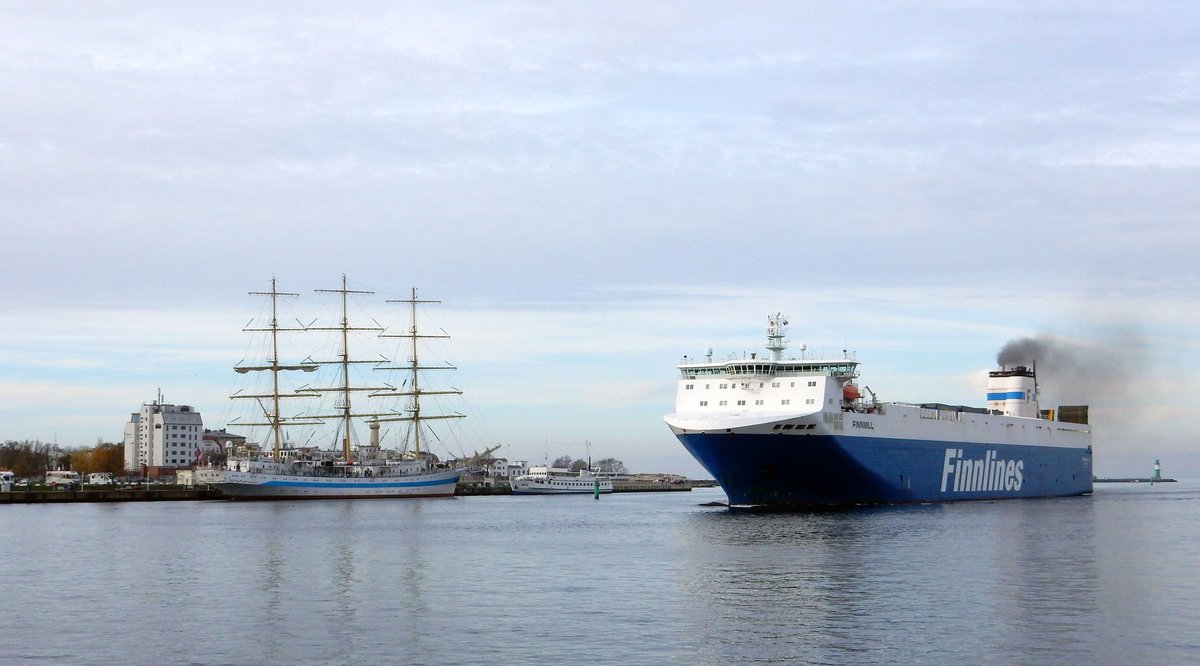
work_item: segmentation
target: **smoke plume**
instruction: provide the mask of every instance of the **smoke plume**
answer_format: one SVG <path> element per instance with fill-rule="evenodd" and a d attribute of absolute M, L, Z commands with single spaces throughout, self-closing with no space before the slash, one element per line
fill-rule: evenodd
<path fill-rule="evenodd" d="M 1008 341 L 997 355 L 997 364 L 1010 368 L 1017 365 L 1036 368 L 1039 384 L 1043 391 L 1043 407 L 1066 404 L 1119 404 L 1126 399 L 1134 388 L 1134 371 L 1144 351 L 1142 342 L 1136 335 L 1126 334 L 1104 342 L 1073 339 L 1044 334 L 1033 338 L 1025 337 Z"/>

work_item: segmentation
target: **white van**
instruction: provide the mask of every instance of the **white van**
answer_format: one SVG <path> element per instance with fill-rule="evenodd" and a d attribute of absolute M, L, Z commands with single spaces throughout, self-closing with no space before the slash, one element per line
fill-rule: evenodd
<path fill-rule="evenodd" d="M 0 470 L 0 492 L 11 492 L 14 481 L 14 473 L 10 470 Z"/>
<path fill-rule="evenodd" d="M 79 474 L 73 471 L 57 470 L 46 472 L 46 485 L 54 488 L 74 490 L 80 488 L 81 484 L 81 480 Z"/>
<path fill-rule="evenodd" d="M 98 473 L 91 473 L 87 475 L 86 483 L 90 485 L 111 485 L 116 484 L 112 473 L 108 472 L 100 472 Z"/>

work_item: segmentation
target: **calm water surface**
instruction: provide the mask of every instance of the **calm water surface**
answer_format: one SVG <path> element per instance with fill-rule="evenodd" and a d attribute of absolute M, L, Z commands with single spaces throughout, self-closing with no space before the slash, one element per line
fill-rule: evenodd
<path fill-rule="evenodd" d="M 872 663 L 1195 663 L 1200 660 L 1200 481 L 1153 485 L 1098 485 L 1093 497 L 874 508 L 819 513 L 746 514 L 700 505 L 724 497 L 720 490 L 585 497 L 518 497 L 258 503 L 203 502 L 0 506 L 0 662 L 39 664 L 420 664 L 561 662 L 698 664 L 763 663 L 867 664 Z"/>

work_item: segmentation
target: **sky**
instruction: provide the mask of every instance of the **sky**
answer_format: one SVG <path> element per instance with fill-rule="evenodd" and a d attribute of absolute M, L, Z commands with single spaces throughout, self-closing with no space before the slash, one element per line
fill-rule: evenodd
<path fill-rule="evenodd" d="M 661 422 L 673 407 L 678 362 L 712 347 L 718 357 L 762 350 L 768 313 L 788 315 L 793 354 L 855 355 L 865 383 L 883 400 L 983 405 L 986 377 L 1006 343 L 1028 337 L 1064 351 L 1042 377 L 1043 405 L 1090 403 L 1096 471 L 1101 476 L 1147 475 L 1158 458 L 1167 476 L 1200 478 L 1197 267 L 1200 245 L 1200 6 L 1190 2 L 792 2 L 256 2 L 0 2 L 0 439 L 38 439 L 70 447 L 120 440 L 128 415 L 156 397 L 197 408 L 211 429 L 232 416 L 233 367 L 248 355 L 246 327 L 274 276 L 304 321 L 335 314 L 316 288 L 373 290 L 389 326 L 406 326 L 404 309 L 384 303 L 419 287 L 432 325 L 454 336 L 444 343 L 464 402 L 466 450 L 499 444 L 509 458 L 615 457 L 634 470 L 706 476 Z"/>

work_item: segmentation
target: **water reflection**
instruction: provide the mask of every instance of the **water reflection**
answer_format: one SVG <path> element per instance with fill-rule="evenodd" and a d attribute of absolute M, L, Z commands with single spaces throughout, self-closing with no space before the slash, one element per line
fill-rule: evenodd
<path fill-rule="evenodd" d="M 999 647 L 1011 640 L 1042 646 L 1040 657 L 1060 663 L 1077 662 L 1092 654 L 1097 637 L 1095 624 L 1089 621 L 1098 612 L 1100 580 L 1096 553 L 1094 503 L 1090 498 L 1065 498 L 1056 500 L 1036 500 L 998 504 L 992 511 L 982 513 L 988 532 L 986 562 L 999 573 L 981 593 L 982 598 L 995 599 L 994 621 L 989 634 Z"/>
<path fill-rule="evenodd" d="M 700 507 L 705 494 L 637 494 L 528 502 L 499 497 L 463 501 L 219 503 L 133 503 L 119 507 L 3 506 L 9 532 L 19 537 L 0 544 L 0 587 L 20 610 L 0 617 L 0 631 L 17 663 L 329 663 L 333 664 L 500 663 L 587 659 L 604 663 L 1187 663 L 1200 649 L 1193 627 L 1200 625 L 1200 580 L 1191 574 L 1200 542 L 1194 523 L 1200 494 L 1143 489 L 1076 499 L 871 508 L 804 514 L 747 514 Z M 198 636 L 181 646 L 180 630 L 199 626 Z"/>
<path fill-rule="evenodd" d="M 679 525 L 686 547 L 680 583 L 697 634 L 710 637 L 705 648 L 716 654 L 711 663 L 748 655 L 767 662 L 795 659 L 833 663 L 976 660 L 983 654 L 1004 654 L 1013 642 L 1058 646 L 1039 655 L 1068 662 L 1087 654 L 1093 637 L 1084 618 L 1096 612 L 1098 577 L 1092 538 L 1094 522 L 1087 497 L 1070 502 L 1008 502 L 863 508 L 830 512 L 761 514 L 723 511 L 699 512 Z M 1071 526 L 1066 534 L 1048 534 L 1065 524 Z M 1049 510 L 1070 515 L 1046 517 Z"/>

